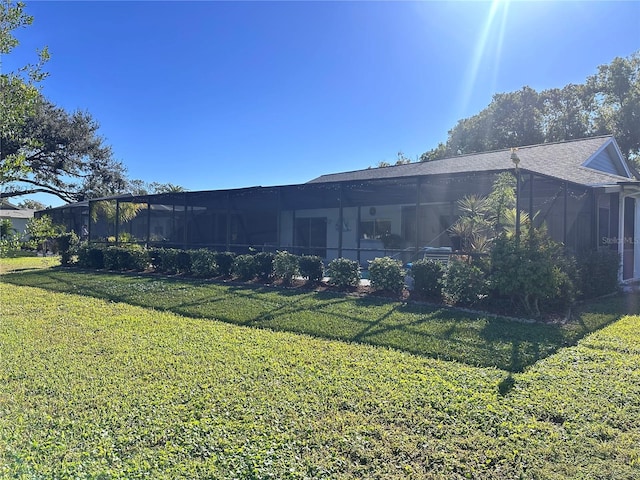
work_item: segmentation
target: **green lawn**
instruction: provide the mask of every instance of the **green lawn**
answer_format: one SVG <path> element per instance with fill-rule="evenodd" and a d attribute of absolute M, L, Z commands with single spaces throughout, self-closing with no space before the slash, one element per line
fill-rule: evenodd
<path fill-rule="evenodd" d="M 612 298 L 584 309 L 576 326 L 549 333 L 540 326 L 520 324 L 388 302 L 347 299 L 342 297 L 162 280 L 155 278 L 44 270 L 3 275 L 0 279 L 0 478 L 157 478 L 162 479 L 297 478 L 479 478 L 483 479 L 550 478 L 640 479 L 640 316 L 618 317 L 622 301 L 637 302 L 637 297 Z M 498 356 L 503 344 L 525 344 L 527 327 L 550 346 L 532 357 L 521 374 L 486 366 L 490 346 Z M 351 336 L 360 325 L 356 343 L 252 326 L 299 330 L 304 323 L 340 325 L 341 315 Z M 414 335 L 418 354 L 358 342 L 387 344 L 394 326 L 406 339 Z M 437 360 L 433 345 L 448 338 L 450 346 L 465 344 L 456 351 L 457 361 Z M 448 324 L 450 332 L 424 333 L 431 322 L 443 330 Z M 157 309 L 127 304 L 143 305 L 155 299 Z M 480 349 L 473 346 L 473 338 L 485 341 Z M 479 358 L 464 362 L 464 352 Z M 55 292 L 80 290 L 84 295 Z M 595 333 L 585 333 L 608 323 Z"/>
<path fill-rule="evenodd" d="M 304 292 L 266 287 L 249 287 L 180 279 L 168 279 L 154 276 L 93 273 L 61 269 L 52 269 L 44 271 L 27 271 L 4 275 L 3 281 L 18 285 L 35 286 L 53 291 L 75 293 L 171 312 L 194 318 L 215 319 L 230 323 L 281 331 L 304 333 L 319 337 L 396 348 L 408 352 L 446 360 L 454 360 L 476 366 L 487 366 L 517 372 L 564 347 L 575 343 L 586 334 L 619 318 L 622 306 L 618 298 L 576 312 L 573 322 L 566 326 L 522 323 L 480 314 L 439 307 L 400 303 L 377 298 L 356 298 L 330 293 Z"/>

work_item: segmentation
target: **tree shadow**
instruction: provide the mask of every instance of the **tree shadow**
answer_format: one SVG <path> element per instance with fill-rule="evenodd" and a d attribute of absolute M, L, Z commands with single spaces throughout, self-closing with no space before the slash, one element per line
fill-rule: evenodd
<path fill-rule="evenodd" d="M 614 298 L 583 304 L 575 311 L 570 324 L 527 323 L 476 312 L 470 312 L 442 306 L 400 302 L 380 297 L 353 298 L 336 292 L 304 290 L 261 285 L 229 284 L 202 280 L 149 275 L 53 269 L 14 273 L 1 276 L 0 282 L 41 288 L 53 291 L 73 293 L 174 313 L 194 318 L 211 319 L 250 327 L 309 334 L 320 338 L 335 339 L 396 349 L 427 357 L 455 361 L 474 366 L 498 368 L 511 373 L 520 372 L 539 360 L 555 353 L 561 348 L 575 344 L 580 338 L 617 320 L 626 312 L 635 313 L 640 296 Z M 512 387 L 508 381 L 504 386 L 505 395 Z"/>

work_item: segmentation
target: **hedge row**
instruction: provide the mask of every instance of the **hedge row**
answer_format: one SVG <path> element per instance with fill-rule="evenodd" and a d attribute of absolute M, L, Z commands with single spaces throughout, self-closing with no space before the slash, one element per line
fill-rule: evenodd
<path fill-rule="evenodd" d="M 516 314 L 523 313 L 530 316 L 538 316 L 545 312 L 563 311 L 579 296 L 587 298 L 613 292 L 617 286 L 618 258 L 615 252 L 594 252 L 576 261 L 545 236 L 534 232 L 518 241 L 505 237 L 496 240 L 490 257 L 473 260 L 469 257 L 453 257 L 448 266 L 429 260 L 418 260 L 407 273 L 400 262 L 389 257 L 377 258 L 369 264 L 369 278 L 373 289 L 400 293 L 405 287 L 406 274 L 412 277 L 413 289 L 422 296 L 454 305 L 504 309 Z M 251 255 L 237 255 L 230 252 L 215 252 L 207 250 L 188 250 L 157 248 L 145 249 L 136 245 L 101 247 L 84 244 L 77 251 L 77 264 L 85 268 L 124 271 L 141 271 L 149 269 L 160 273 L 190 275 L 202 278 L 233 277 L 244 281 L 277 279 L 287 286 L 298 275 L 313 283 L 319 282 L 325 274 L 325 266 L 319 256 L 299 256 L 283 251 L 275 253 L 262 252 Z M 339 257 L 330 262 L 326 269 L 330 284 L 343 289 L 351 288 L 359 284 L 361 278 L 359 262 Z"/>

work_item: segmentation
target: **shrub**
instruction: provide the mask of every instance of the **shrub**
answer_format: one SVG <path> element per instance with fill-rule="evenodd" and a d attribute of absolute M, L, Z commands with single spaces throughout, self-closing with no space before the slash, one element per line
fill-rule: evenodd
<path fill-rule="evenodd" d="M 138 245 L 135 244 L 126 246 L 114 246 L 108 247 L 103 251 L 104 263 L 104 267 L 109 270 L 134 270 L 138 271 L 146 269 L 149 264 L 149 259 L 148 252 Z"/>
<path fill-rule="evenodd" d="M 72 231 L 73 232 L 63 233 L 58 235 L 56 239 L 57 247 L 58 251 L 61 256 L 61 265 L 70 265 L 72 257 L 76 250 L 79 240 L 79 238 L 76 233 Z"/>
<path fill-rule="evenodd" d="M 449 265 L 443 277 L 443 287 L 442 291 L 445 298 L 454 305 L 471 306 L 476 304 L 483 300 L 486 296 L 488 291 L 488 284 L 485 275 L 479 267 L 462 260 L 453 260 Z"/>
<path fill-rule="evenodd" d="M 422 294 L 434 297 L 440 297 L 442 294 L 442 285 L 445 269 L 444 265 L 440 262 L 429 259 L 422 259 L 413 263 L 410 272 L 411 277 L 414 279 L 414 289 L 418 292 Z"/>
<path fill-rule="evenodd" d="M 561 305 L 568 305 L 573 299 L 574 289 L 569 267 L 570 261 L 563 253 L 561 245 L 551 240 L 543 229 L 530 228 L 518 241 L 515 237 L 501 236 L 495 242 L 491 257 L 492 270 L 491 278 L 497 292 L 511 297 L 521 305 L 527 315 L 541 316 L 541 301 L 544 306 Z"/>
<path fill-rule="evenodd" d="M 276 253 L 273 264 L 274 275 L 281 280 L 286 285 L 290 284 L 294 276 L 299 273 L 298 257 L 286 251 L 280 251 Z"/>
<path fill-rule="evenodd" d="M 338 258 L 331 261 L 328 266 L 329 283 L 340 288 L 345 288 L 351 286 L 357 286 L 360 280 L 360 267 L 358 262 L 344 258 Z"/>
<path fill-rule="evenodd" d="M 618 273 L 620 262 L 619 254 L 615 251 L 611 250 L 605 250 L 591 252 L 580 259 L 578 264 L 579 274 L 579 286 L 582 296 L 586 298 L 592 298 L 608 294 L 616 291 L 618 284 Z"/>
<path fill-rule="evenodd" d="M 165 248 L 152 248 L 148 250 L 151 266 L 156 272 L 160 273 L 165 271 L 163 263 L 164 253 Z"/>
<path fill-rule="evenodd" d="M 269 279 L 273 274 L 273 262 L 276 254 L 269 252 L 260 252 L 254 255 L 254 259 L 256 264 L 256 273 L 260 278 L 265 279 Z"/>
<path fill-rule="evenodd" d="M 175 257 L 175 265 L 176 273 L 182 273 L 187 274 L 191 273 L 191 258 L 190 251 L 184 250 L 177 250 Z"/>
<path fill-rule="evenodd" d="M 227 276 L 231 275 L 235 254 L 231 252 L 215 252 L 215 261 L 218 266 L 218 270 L 220 275 Z"/>
<path fill-rule="evenodd" d="M 77 265 L 82 268 L 93 269 L 101 269 L 105 268 L 104 261 L 104 249 L 105 248 L 87 244 L 85 243 L 78 247 L 77 252 L 78 258 Z"/>
<path fill-rule="evenodd" d="M 190 251 L 191 261 L 191 273 L 196 276 L 206 278 L 216 277 L 218 274 L 218 267 L 215 260 L 215 253 L 205 249 L 196 250 Z"/>
<path fill-rule="evenodd" d="M 369 265 L 369 277 L 372 287 L 397 293 L 403 290 L 405 272 L 402 267 L 402 263 L 389 257 L 375 258 Z"/>
<path fill-rule="evenodd" d="M 233 265 L 232 270 L 233 275 L 243 280 L 249 280 L 254 278 L 257 274 L 257 263 L 253 255 L 247 254 L 243 254 L 235 257 Z"/>
<path fill-rule="evenodd" d="M 298 258 L 300 275 L 305 278 L 310 282 L 316 283 L 322 280 L 324 272 L 324 265 L 321 257 L 318 256 L 304 255 Z"/>

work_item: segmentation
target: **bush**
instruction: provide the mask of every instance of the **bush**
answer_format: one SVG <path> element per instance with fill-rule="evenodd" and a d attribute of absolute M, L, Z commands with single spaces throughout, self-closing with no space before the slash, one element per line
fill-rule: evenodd
<path fill-rule="evenodd" d="M 618 273 L 620 262 L 620 258 L 618 252 L 611 250 L 604 250 L 591 252 L 580 259 L 578 264 L 579 274 L 579 286 L 581 294 L 584 298 L 593 298 L 615 292 L 618 286 Z"/>
<path fill-rule="evenodd" d="M 177 250 L 175 257 L 175 267 L 176 273 L 182 273 L 187 274 L 191 273 L 191 258 L 190 251 L 184 250 Z"/>
<path fill-rule="evenodd" d="M 497 292 L 510 297 L 522 305 L 525 313 L 537 317 L 541 315 L 541 305 L 548 307 L 557 306 L 566 306 L 572 302 L 575 291 L 571 273 L 571 260 L 564 255 L 561 245 L 551 240 L 543 229 L 530 228 L 525 235 L 521 235 L 520 242 L 514 237 L 501 236 L 495 241 L 491 257 L 492 272 L 491 278 Z"/>
<path fill-rule="evenodd" d="M 220 275 L 227 276 L 231 275 L 232 268 L 234 262 L 235 254 L 231 252 L 215 252 L 215 261 L 218 266 L 218 270 Z"/>
<path fill-rule="evenodd" d="M 247 254 L 243 254 L 235 257 L 233 265 L 232 270 L 233 275 L 239 278 L 244 281 L 253 279 L 257 274 L 257 263 L 253 255 Z"/>
<path fill-rule="evenodd" d="M 300 275 L 305 278 L 310 282 L 316 283 L 322 280 L 324 273 L 324 265 L 321 257 L 308 255 L 304 255 L 298 258 Z"/>
<path fill-rule="evenodd" d="M 206 278 L 210 278 L 218 276 L 218 267 L 215 260 L 215 253 L 205 249 L 196 250 L 190 251 L 191 261 L 191 272 L 194 276 Z"/>
<path fill-rule="evenodd" d="M 190 252 L 185 250 L 168 248 L 154 248 L 149 250 L 149 254 L 151 265 L 157 273 L 163 273 L 172 274 L 183 273 L 191 273 L 191 259 Z"/>
<path fill-rule="evenodd" d="M 101 269 L 105 268 L 104 261 L 104 248 L 91 245 L 85 243 L 78 247 L 77 252 L 78 258 L 77 265 L 82 268 L 93 269 Z"/>
<path fill-rule="evenodd" d="M 444 265 L 440 262 L 429 259 L 422 259 L 413 263 L 410 272 L 411 277 L 414 279 L 414 290 L 422 294 L 434 297 L 441 297 L 442 293 L 442 286 L 445 269 Z"/>
<path fill-rule="evenodd" d="M 76 233 L 72 231 L 73 232 L 63 233 L 58 235 L 56 239 L 57 249 L 61 256 L 61 265 L 69 265 L 71 261 L 73 255 L 76 251 L 78 245 L 79 239 Z"/>
<path fill-rule="evenodd" d="M 462 260 L 453 260 L 449 265 L 443 277 L 443 287 L 442 291 L 445 298 L 454 305 L 469 306 L 475 305 L 484 299 L 488 292 L 488 283 L 484 273 L 479 267 Z"/>
<path fill-rule="evenodd" d="M 269 252 L 260 252 L 254 255 L 254 259 L 256 264 L 256 272 L 259 277 L 263 279 L 269 279 L 273 274 L 273 262 L 276 254 Z"/>
<path fill-rule="evenodd" d="M 338 258 L 331 261 L 328 266 L 329 283 L 340 288 L 345 288 L 351 286 L 358 286 L 360 279 L 360 267 L 357 261 L 351 260 L 344 258 Z"/>
<path fill-rule="evenodd" d="M 375 258 L 369 265 L 369 277 L 372 286 L 376 289 L 386 290 L 397 293 L 401 292 L 404 286 L 404 280 L 405 272 L 402 267 L 402 263 L 389 257 Z"/>
<path fill-rule="evenodd" d="M 299 273 L 298 257 L 286 251 L 280 251 L 276 253 L 273 263 L 274 275 L 278 278 L 282 280 L 283 284 L 288 285 L 290 284 L 294 276 Z"/>
<path fill-rule="evenodd" d="M 138 271 L 145 270 L 149 264 L 149 259 L 148 252 L 138 245 L 133 244 L 126 246 L 114 246 L 108 247 L 103 251 L 104 261 L 104 267 L 109 270 L 119 271 L 128 270 L 134 270 Z"/>

